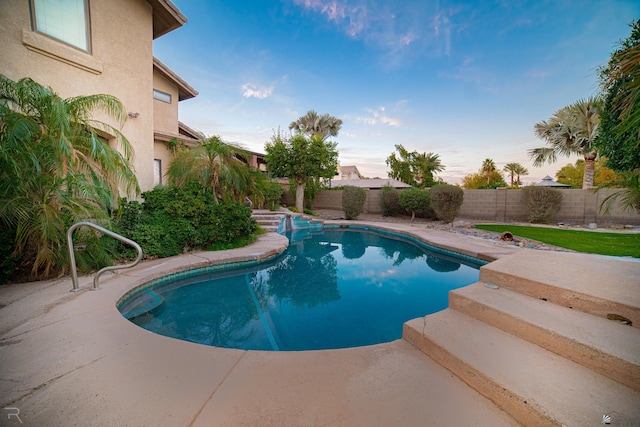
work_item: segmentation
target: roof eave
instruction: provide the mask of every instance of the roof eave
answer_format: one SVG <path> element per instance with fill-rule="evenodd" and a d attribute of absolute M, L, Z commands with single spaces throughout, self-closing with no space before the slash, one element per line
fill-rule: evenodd
<path fill-rule="evenodd" d="M 184 25 L 187 21 L 187 17 L 181 13 L 179 9 L 169 0 L 147 0 L 152 7 L 153 11 L 153 39 L 156 39 Z"/>
<path fill-rule="evenodd" d="M 191 86 L 184 80 L 158 59 L 154 57 L 153 62 L 154 69 L 160 73 L 164 77 L 173 83 L 178 87 L 179 91 L 179 101 L 193 98 L 198 95 L 198 91 Z"/>

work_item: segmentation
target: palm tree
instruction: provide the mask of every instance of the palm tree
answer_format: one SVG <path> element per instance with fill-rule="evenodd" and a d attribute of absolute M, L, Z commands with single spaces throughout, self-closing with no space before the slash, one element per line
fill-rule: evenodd
<path fill-rule="evenodd" d="M 487 186 L 490 182 L 492 173 L 496 172 L 497 168 L 494 161 L 488 158 L 484 160 L 481 168 L 481 172 L 487 177 Z"/>
<path fill-rule="evenodd" d="M 255 190 L 251 170 L 246 161 L 248 153 L 241 148 L 224 142 L 217 136 L 203 137 L 197 146 L 180 152 L 170 166 L 167 173 L 171 184 L 179 186 L 183 186 L 191 182 L 197 182 L 204 188 L 211 191 L 216 201 L 243 200 L 249 191 Z"/>
<path fill-rule="evenodd" d="M 515 171 L 516 175 L 516 187 L 520 186 L 521 182 L 520 178 L 521 176 L 525 176 L 529 174 L 528 169 L 527 169 L 523 166 L 517 163 L 517 167 Z"/>
<path fill-rule="evenodd" d="M 63 99 L 52 90 L 26 78 L 15 82 L 0 74 L 0 226 L 15 231 L 14 255 L 21 255 L 32 264 L 31 273 L 34 278 L 45 278 L 66 270 L 66 230 L 75 222 L 89 220 L 106 223 L 109 219 L 108 211 L 116 205 L 120 191 L 130 194 L 137 194 L 139 190 L 135 175 L 128 164 L 134 150 L 118 129 L 107 123 L 93 119 L 93 112 L 99 112 L 123 126 L 127 116 L 119 100 L 109 95 L 91 95 Z M 98 135 L 110 135 L 122 153 L 111 146 L 107 140 Z"/>
<path fill-rule="evenodd" d="M 584 100 L 580 100 L 555 112 L 550 119 L 536 124 L 534 128 L 536 135 L 540 138 L 545 140 L 551 147 L 542 147 L 529 150 L 529 155 L 533 162 L 534 166 L 540 166 L 547 162 L 552 163 L 557 160 L 558 155 L 568 156 L 573 154 L 582 155 L 585 161 L 583 188 L 593 188 L 596 153 L 594 143 L 598 135 L 598 127 L 600 120 L 600 103 L 594 96 Z"/>
<path fill-rule="evenodd" d="M 510 183 L 511 187 L 520 185 L 520 175 L 528 175 L 528 170 L 518 163 L 509 163 L 504 166 L 503 170 L 510 174 Z M 518 177 L 515 179 L 513 178 Z"/>
<path fill-rule="evenodd" d="M 337 136 L 343 122 L 339 119 L 328 114 L 319 115 L 315 110 L 309 110 L 306 114 L 300 117 L 289 125 L 289 129 L 311 136 L 318 136 L 323 140 L 332 136 Z"/>
<path fill-rule="evenodd" d="M 421 153 L 413 152 L 412 165 L 415 170 L 413 174 L 417 177 L 417 181 L 419 182 L 421 187 L 432 186 L 434 183 L 433 173 L 442 172 L 445 168 L 440 159 L 438 154 L 435 154 L 431 152 L 427 153 Z"/>

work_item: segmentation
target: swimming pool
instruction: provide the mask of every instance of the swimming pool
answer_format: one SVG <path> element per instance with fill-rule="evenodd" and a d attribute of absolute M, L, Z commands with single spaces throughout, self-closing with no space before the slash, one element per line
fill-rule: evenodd
<path fill-rule="evenodd" d="M 150 331 L 167 336 L 213 346 L 254 350 L 285 351 L 344 348 L 387 342 L 400 338 L 405 321 L 447 308 L 448 291 L 478 281 L 480 261 L 472 258 L 455 256 L 425 245 L 414 239 L 379 230 L 344 228 L 326 228 L 293 240 L 283 254 L 267 262 L 212 267 L 180 273 L 157 280 L 137 291 L 118 305 L 119 310 L 134 323 Z"/>

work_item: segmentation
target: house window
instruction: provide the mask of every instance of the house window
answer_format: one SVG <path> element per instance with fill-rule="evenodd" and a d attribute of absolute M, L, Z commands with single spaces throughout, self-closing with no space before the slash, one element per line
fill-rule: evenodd
<path fill-rule="evenodd" d="M 162 183 L 162 175 L 161 160 L 159 159 L 154 159 L 154 167 L 153 171 L 154 177 L 154 186 L 161 185 Z"/>
<path fill-rule="evenodd" d="M 30 0 L 33 29 L 70 45 L 88 52 L 90 51 L 90 35 L 89 0 Z"/>
<path fill-rule="evenodd" d="M 153 92 L 153 97 L 158 100 L 168 103 L 171 103 L 171 98 L 172 100 L 171 94 L 170 94 L 154 89 Z"/>

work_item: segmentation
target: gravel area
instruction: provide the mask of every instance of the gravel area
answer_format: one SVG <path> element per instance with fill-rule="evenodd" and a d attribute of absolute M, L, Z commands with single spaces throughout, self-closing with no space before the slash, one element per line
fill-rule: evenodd
<path fill-rule="evenodd" d="M 513 241 L 505 241 L 500 239 L 501 233 L 477 229 L 474 227 L 475 223 L 488 223 L 487 221 L 457 220 L 450 224 L 446 224 L 440 221 L 432 221 L 421 218 L 415 218 L 412 225 L 431 229 L 435 229 L 468 236 L 474 238 L 489 240 L 498 245 L 513 245 L 532 249 L 569 252 L 575 252 L 571 250 L 554 246 L 528 239 L 521 239 L 516 236 Z M 363 214 L 359 214 L 358 221 L 369 221 L 393 223 L 411 223 L 410 216 L 384 217 L 379 214 Z M 315 216 L 323 219 L 334 220 L 344 219 L 344 213 L 340 211 L 328 210 L 314 210 Z M 507 225 L 504 231 L 509 231 Z"/>

